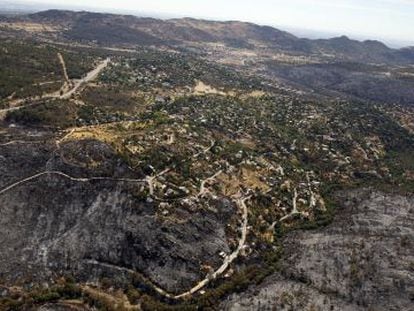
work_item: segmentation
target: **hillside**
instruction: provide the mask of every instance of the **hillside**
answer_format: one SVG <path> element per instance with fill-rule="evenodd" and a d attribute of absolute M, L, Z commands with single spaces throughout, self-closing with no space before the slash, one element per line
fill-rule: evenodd
<path fill-rule="evenodd" d="M 360 42 L 344 37 L 322 40 L 301 39 L 274 28 L 235 21 L 219 22 L 187 18 L 164 20 L 121 15 L 51 10 L 23 16 L 3 17 L 0 21 L 0 225 L 0 310 L 47 311 L 204 310 L 410 310 L 414 295 L 414 249 L 412 239 L 414 228 L 414 71 L 411 48 L 394 50 L 377 41 Z"/>

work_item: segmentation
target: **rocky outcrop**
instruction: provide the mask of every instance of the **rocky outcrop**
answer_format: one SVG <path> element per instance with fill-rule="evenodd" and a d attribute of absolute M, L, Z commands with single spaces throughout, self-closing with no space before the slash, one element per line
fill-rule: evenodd
<path fill-rule="evenodd" d="M 316 231 L 300 231 L 290 234 L 284 241 L 285 254 L 281 261 L 280 272 L 270 277 L 261 285 L 251 287 L 247 292 L 231 296 L 221 307 L 228 310 L 411 310 L 414 298 L 414 246 L 412 238 L 414 234 L 414 198 L 395 194 L 389 194 L 365 189 L 341 193 L 338 197 L 341 207 L 333 223 L 327 227 Z"/>

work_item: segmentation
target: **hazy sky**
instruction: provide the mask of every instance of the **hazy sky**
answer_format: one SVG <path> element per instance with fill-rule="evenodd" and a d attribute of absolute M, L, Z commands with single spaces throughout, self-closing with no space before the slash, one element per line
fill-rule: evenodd
<path fill-rule="evenodd" d="M 221 20 L 226 19 L 231 19 L 256 22 L 256 23 L 305 29 L 316 30 L 334 34 L 345 34 L 362 38 L 367 37 L 391 40 L 414 44 L 414 0 L 287 0 L 69 0 L 38 0 L 35 2 L 51 3 L 55 6 L 74 6 L 107 9 L 126 10 L 139 13 L 157 13 L 168 16 L 188 16 L 209 18 Z"/>

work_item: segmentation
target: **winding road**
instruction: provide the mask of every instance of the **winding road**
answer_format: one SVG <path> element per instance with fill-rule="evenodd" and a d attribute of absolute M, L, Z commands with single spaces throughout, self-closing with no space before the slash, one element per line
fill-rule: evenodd
<path fill-rule="evenodd" d="M 154 197 L 154 181 L 159 177 L 167 173 L 173 169 L 176 165 L 175 166 L 166 168 L 162 171 L 152 176 L 146 176 L 145 181 L 147 182 L 149 189 L 149 194 Z M 188 161 L 189 159 L 196 158 L 202 154 L 204 154 L 211 150 L 215 144 L 215 140 L 212 140 L 210 146 L 207 147 L 201 151 L 195 154 L 189 158 L 181 161 L 182 162 Z"/>
<path fill-rule="evenodd" d="M 223 274 L 232 262 L 238 257 L 240 252 L 245 246 L 247 236 L 248 214 L 248 209 L 245 202 L 251 198 L 249 197 L 243 197 L 239 194 L 240 197 L 235 197 L 233 200 L 241 211 L 242 209 L 242 217 L 241 236 L 238 243 L 238 247 L 230 254 L 225 257 L 221 266 L 217 270 L 210 274 L 209 274 L 202 280 L 189 290 L 179 295 L 173 295 L 160 288 L 151 282 L 152 285 L 159 294 L 171 299 L 180 299 L 191 295 L 197 292 L 207 285 L 211 281 Z M 0 195 L 4 194 L 12 189 L 31 181 L 46 175 L 58 175 L 73 181 L 80 182 L 87 182 L 95 180 L 107 180 L 120 182 L 148 183 L 148 179 L 143 179 L 117 178 L 105 177 L 92 177 L 88 178 L 82 177 L 74 177 L 60 171 L 44 171 L 25 178 L 6 187 L 0 190 Z M 126 271 L 135 273 L 135 271 L 112 265 L 110 266 Z M 96 261 L 91 261 L 90 263 L 105 265 Z M 168 170 L 166 170 L 153 177 L 160 176 Z M 218 172 L 214 175 L 217 175 L 222 172 Z"/>
<path fill-rule="evenodd" d="M 217 172 L 212 176 L 205 179 L 201 181 L 199 193 L 198 192 L 197 197 L 200 197 L 207 193 L 209 191 L 205 188 L 205 184 L 208 182 L 215 180 L 222 172 L 222 170 L 220 170 Z"/>
<path fill-rule="evenodd" d="M 180 299 L 191 295 L 202 289 L 204 287 L 211 281 L 218 277 L 226 271 L 229 266 L 239 255 L 241 251 L 245 246 L 247 236 L 248 214 L 248 210 L 247 206 L 245 202 L 251 198 L 249 197 L 245 197 L 243 198 L 237 198 L 235 201 L 237 205 L 242 211 L 242 219 L 241 236 L 238 243 L 238 247 L 230 254 L 225 257 L 221 266 L 215 271 L 211 274 L 207 275 L 205 279 L 201 280 L 199 283 L 189 290 L 181 294 L 171 297 L 175 299 Z"/>
<path fill-rule="evenodd" d="M 241 236 L 238 243 L 238 247 L 230 254 L 225 257 L 221 266 L 216 270 L 212 273 L 208 274 L 204 279 L 200 281 L 193 287 L 187 291 L 180 294 L 176 295 L 169 293 L 155 284 L 150 280 L 142 275 L 141 276 L 144 280 L 150 284 L 156 292 L 163 296 L 167 298 L 176 300 L 184 298 L 192 295 L 204 288 L 208 283 L 222 275 L 228 268 L 233 261 L 238 257 L 240 253 L 245 247 L 247 237 L 248 229 L 248 210 L 247 206 L 245 202 L 250 199 L 250 196 L 246 197 L 234 198 L 236 205 L 242 210 L 242 217 Z M 105 267 L 111 268 L 115 270 L 127 272 L 133 274 L 138 273 L 134 270 L 117 266 L 112 264 L 104 263 L 94 260 L 87 260 L 87 263 L 95 265 L 99 265 Z"/>
<path fill-rule="evenodd" d="M 233 261 L 237 258 L 245 246 L 248 231 L 247 227 L 248 221 L 248 209 L 245 202 L 250 199 L 250 196 L 246 197 L 242 197 L 242 193 L 238 193 L 233 200 L 242 212 L 242 218 L 241 235 L 238 243 L 238 247 L 231 253 L 225 257 L 221 266 L 212 273 L 210 273 L 202 280 L 189 290 L 177 295 L 169 293 L 156 285 L 146 278 L 146 279 L 159 294 L 171 299 L 180 299 L 190 296 L 204 288 L 208 283 L 222 275 Z M 29 182 L 46 175 L 55 175 L 63 177 L 76 182 L 87 182 L 95 180 L 107 180 L 119 182 L 127 182 L 144 183 L 148 184 L 150 196 L 154 194 L 154 187 L 153 183 L 156 178 L 162 176 L 174 168 L 167 168 L 162 171 L 152 176 L 147 176 L 143 179 L 118 178 L 106 177 L 74 177 L 60 171 L 49 170 L 32 175 L 14 183 L 0 190 L 0 196 L 15 188 Z M 213 180 L 222 173 L 221 169 L 212 176 L 207 178 L 201 182 L 200 190 L 197 196 L 201 196 L 206 193 L 205 184 L 209 181 Z M 138 273 L 132 270 L 91 260 L 90 264 L 98 264 L 133 273 Z M 212 144 L 190 158 L 195 158 L 207 152 L 213 148 L 215 141 L 211 141 Z M 72 134 L 74 129 L 56 142 L 56 146 L 60 148 L 60 143 Z M 93 78 L 97 73 L 89 75 L 89 79 Z"/>
<path fill-rule="evenodd" d="M 297 196 L 298 198 L 297 190 L 298 189 L 294 188 L 292 202 L 293 207 L 291 212 L 286 215 L 282 217 L 278 220 L 273 222 L 268 229 L 273 230 L 278 222 L 280 222 L 280 223 L 294 216 L 295 215 L 301 215 L 305 217 L 309 216 L 304 212 L 299 211 L 297 208 Z M 311 196 L 313 196 L 313 192 L 311 190 Z"/>

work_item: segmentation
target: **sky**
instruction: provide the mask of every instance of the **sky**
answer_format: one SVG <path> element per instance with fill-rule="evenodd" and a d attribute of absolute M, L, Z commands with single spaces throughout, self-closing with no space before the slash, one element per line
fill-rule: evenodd
<path fill-rule="evenodd" d="M 358 39 L 380 39 L 392 45 L 414 45 L 414 0 L 275 0 L 126 0 L 36 0 L 37 3 L 45 3 L 53 7 L 69 7 L 131 13 L 137 15 L 165 17 L 181 17 L 186 16 L 218 20 L 236 20 L 247 21 L 274 26 L 305 36 L 322 37 L 328 37 L 338 35 L 346 35 Z M 21 0 L 25 2 L 34 2 L 30 0 Z"/>

